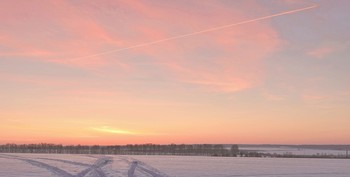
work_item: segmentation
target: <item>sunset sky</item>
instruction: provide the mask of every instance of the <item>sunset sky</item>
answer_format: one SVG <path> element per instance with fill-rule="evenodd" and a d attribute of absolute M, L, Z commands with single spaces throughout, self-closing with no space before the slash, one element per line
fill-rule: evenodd
<path fill-rule="evenodd" d="M 350 1 L 346 0 L 255 0 L 141 0 L 0 0 L 0 143 L 41 143 L 83 144 L 198 143 L 254 143 L 321 144 L 350 144 Z"/>

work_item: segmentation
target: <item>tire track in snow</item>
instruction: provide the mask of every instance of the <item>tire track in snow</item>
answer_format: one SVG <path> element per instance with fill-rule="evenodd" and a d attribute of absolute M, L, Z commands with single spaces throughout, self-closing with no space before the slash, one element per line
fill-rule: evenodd
<path fill-rule="evenodd" d="M 151 167 L 144 163 L 136 160 L 135 160 L 131 162 L 128 172 L 128 177 L 136 177 L 135 175 L 135 171 L 138 170 L 142 173 L 150 175 L 153 177 L 168 177 L 168 175 L 162 173 L 156 169 L 152 167 Z"/>
<path fill-rule="evenodd" d="M 52 173 L 62 177 L 74 177 L 74 176 L 66 171 L 56 167 L 50 165 L 42 162 L 30 159 L 23 158 L 18 156 L 10 155 L 1 155 L 1 156 L 9 159 L 13 159 L 23 161 L 31 165 L 48 170 L 49 171 Z"/>
<path fill-rule="evenodd" d="M 112 162 L 114 158 L 105 156 L 95 158 L 99 158 L 91 165 L 83 163 L 65 160 L 48 158 L 37 158 L 39 159 L 56 161 L 70 164 L 84 166 L 89 167 L 78 173 L 79 174 L 74 175 L 64 170 L 46 163 L 35 160 L 13 155 L 8 155 L 0 154 L 0 157 L 4 158 L 20 160 L 26 162 L 31 165 L 48 170 L 50 172 L 61 177 L 84 177 L 88 176 L 93 177 L 108 177 L 102 169 L 104 166 Z M 135 173 L 136 171 L 145 175 L 155 177 L 167 177 L 169 176 L 152 167 L 143 162 L 137 160 L 133 158 L 129 158 L 119 157 L 119 160 L 123 161 L 130 164 L 130 166 L 127 173 L 128 177 L 136 177 Z"/>
<path fill-rule="evenodd" d="M 92 174 L 93 177 L 106 177 L 106 174 L 101 170 L 103 169 L 93 169 L 92 172 L 89 173 Z"/>
<path fill-rule="evenodd" d="M 13 155 L 7 154 L 0 154 L 0 156 L 2 156 L 6 158 L 6 157 L 9 158 L 10 157 L 19 158 L 21 157 Z"/>
<path fill-rule="evenodd" d="M 64 160 L 58 159 L 44 158 L 37 158 L 40 159 L 54 161 L 62 162 L 65 163 L 75 165 L 89 167 L 92 165 L 88 164 L 79 162 Z"/>
<path fill-rule="evenodd" d="M 111 157 L 101 157 L 97 159 L 95 163 L 88 168 L 82 171 L 76 175 L 74 176 L 77 177 L 85 177 L 87 174 L 92 173 L 93 175 L 93 177 L 106 177 L 106 175 L 101 168 L 110 163 L 113 161 Z"/>
<path fill-rule="evenodd" d="M 68 172 L 64 170 L 46 163 L 30 159 L 23 158 L 19 156 L 10 155 L 0 154 L 0 157 L 9 159 L 13 159 L 22 161 L 26 162 L 31 165 L 48 170 L 52 173 L 61 177 L 84 177 L 88 175 L 89 174 L 91 174 L 90 177 L 107 177 L 107 176 L 103 171 L 101 168 L 107 164 L 112 162 L 112 158 L 110 157 L 102 157 L 98 158 L 94 164 L 90 165 L 88 165 L 89 167 L 75 175 L 71 174 Z M 72 164 L 77 164 L 77 163 L 69 161 L 57 159 L 53 159 L 51 160 L 60 161 Z M 49 158 L 41 158 L 39 159 L 44 159 L 49 160 Z M 84 163 L 79 163 L 82 164 Z M 83 164 L 86 165 L 88 164 Z"/>
<path fill-rule="evenodd" d="M 167 177 L 162 174 L 159 174 L 159 173 L 148 169 L 143 167 L 144 166 L 138 166 L 137 165 L 138 169 L 140 169 L 149 174 L 153 176 L 154 177 Z"/>
<path fill-rule="evenodd" d="M 37 167 L 46 169 L 52 173 L 53 173 L 62 177 L 75 177 L 72 174 L 68 173 L 68 172 L 56 167 L 49 165 L 45 163 L 33 160 L 27 159 L 20 159 L 34 166 L 38 166 Z"/>
<path fill-rule="evenodd" d="M 86 155 L 80 155 L 83 157 L 87 157 L 95 159 L 98 159 L 100 157 L 96 155 L 90 155 L 84 154 Z"/>
<path fill-rule="evenodd" d="M 135 170 L 137 166 L 137 161 L 133 161 L 130 166 L 129 170 L 128 171 L 128 177 L 134 177 Z"/>

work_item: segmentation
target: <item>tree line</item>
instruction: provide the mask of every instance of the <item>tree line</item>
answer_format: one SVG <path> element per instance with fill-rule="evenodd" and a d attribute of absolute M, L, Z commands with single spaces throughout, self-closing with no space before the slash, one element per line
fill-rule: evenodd
<path fill-rule="evenodd" d="M 45 153 L 68 154 L 104 154 L 127 155 L 184 155 L 207 156 L 237 156 L 239 153 L 238 145 L 231 145 L 231 147 L 225 147 L 224 145 L 216 144 L 170 144 L 166 145 L 154 144 L 139 144 L 117 145 L 106 146 L 94 145 L 90 146 L 86 145 L 69 145 L 53 144 L 41 143 L 39 144 L 8 144 L 0 145 L 0 153 Z"/>

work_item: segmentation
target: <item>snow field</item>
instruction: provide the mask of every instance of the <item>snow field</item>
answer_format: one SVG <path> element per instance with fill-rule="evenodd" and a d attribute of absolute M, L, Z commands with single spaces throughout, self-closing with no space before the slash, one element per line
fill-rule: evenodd
<path fill-rule="evenodd" d="M 79 155 L 57 154 L 0 154 L 0 176 L 3 177 L 91 177 L 258 177 L 262 176 L 271 177 L 350 177 L 350 159 L 320 159 L 284 158 L 260 158 L 226 157 L 177 156 L 140 156 L 98 155 Z"/>

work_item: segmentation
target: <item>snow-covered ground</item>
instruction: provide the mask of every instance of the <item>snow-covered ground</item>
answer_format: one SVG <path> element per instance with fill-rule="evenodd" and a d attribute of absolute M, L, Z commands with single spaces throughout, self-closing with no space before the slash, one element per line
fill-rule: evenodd
<path fill-rule="evenodd" d="M 240 146 L 239 149 L 242 150 L 256 151 L 257 152 L 275 154 L 280 154 L 280 155 L 284 154 L 303 155 L 329 155 L 342 156 L 346 156 L 346 150 L 326 149 L 317 149 L 305 148 L 301 148 L 289 146 L 272 147 L 268 147 L 260 146 L 262 147 L 256 146 L 253 147 L 249 146 Z"/>
<path fill-rule="evenodd" d="M 344 159 L 294 159 L 272 158 L 250 158 L 228 157 L 210 157 L 188 156 L 147 156 L 89 155 L 44 154 L 0 154 L 0 177 L 48 177 L 52 176 L 63 177 L 242 177 L 257 177 L 261 176 L 272 177 L 350 177 L 350 160 Z"/>

